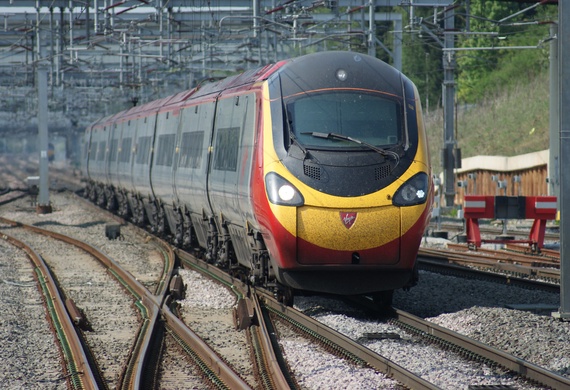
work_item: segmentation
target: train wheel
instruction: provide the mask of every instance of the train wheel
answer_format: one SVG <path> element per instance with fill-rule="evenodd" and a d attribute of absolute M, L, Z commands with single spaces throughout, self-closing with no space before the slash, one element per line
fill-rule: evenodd
<path fill-rule="evenodd" d="M 294 302 L 294 294 L 293 289 L 283 286 L 279 286 L 277 290 L 276 297 L 278 301 L 286 306 L 292 307 Z"/>

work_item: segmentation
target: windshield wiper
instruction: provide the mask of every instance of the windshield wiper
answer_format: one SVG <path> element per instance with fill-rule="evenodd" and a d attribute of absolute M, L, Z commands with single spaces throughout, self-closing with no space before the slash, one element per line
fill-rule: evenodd
<path fill-rule="evenodd" d="M 296 144 L 301 150 L 304 154 L 304 158 L 307 158 L 308 152 L 306 148 L 300 143 L 292 130 L 290 128 L 289 132 L 289 136 L 291 143 L 289 144 Z"/>
<path fill-rule="evenodd" d="M 383 149 L 376 146 L 352 137 L 347 136 L 335 133 L 309 132 L 304 132 L 300 134 L 306 134 L 318 138 L 343 140 L 355 143 L 366 147 L 384 156 L 388 156 L 393 158 L 396 162 L 396 167 L 399 163 L 399 155 L 395 152 L 388 150 Z"/>

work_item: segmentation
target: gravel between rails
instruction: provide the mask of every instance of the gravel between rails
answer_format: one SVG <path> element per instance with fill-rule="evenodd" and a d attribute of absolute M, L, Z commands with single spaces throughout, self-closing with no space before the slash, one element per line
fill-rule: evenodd
<path fill-rule="evenodd" d="M 180 301 L 182 314 L 185 320 L 198 335 L 212 343 L 214 349 L 218 351 L 253 388 L 258 388 L 255 384 L 248 345 L 245 331 L 236 332 L 231 313 L 236 304 L 235 296 L 225 288 L 192 270 L 181 270 L 181 275 L 187 288 L 187 297 Z M 375 388 L 379 389 L 397 388 L 397 383 L 372 369 L 359 367 L 329 353 L 320 346 L 294 332 L 288 326 L 277 323 L 279 339 L 291 369 L 301 389 L 344 389 L 363 390 Z"/>
<path fill-rule="evenodd" d="M 558 294 L 520 289 L 515 287 L 499 285 L 489 282 L 468 280 L 420 271 L 420 283 L 408 292 L 397 291 L 394 298 L 394 306 L 423 317 L 427 317 L 430 321 L 506 351 L 518 357 L 557 373 L 570 377 L 570 323 L 559 321 L 551 317 L 549 312 L 537 314 L 528 311 L 509 309 L 511 305 L 541 304 L 545 307 L 557 307 L 559 300 Z M 444 389 L 467 389 L 469 385 L 495 385 L 513 386 L 518 389 L 542 389 L 524 381 L 512 379 L 503 373 L 482 365 L 467 364 L 461 358 L 448 360 L 448 353 L 427 345 L 392 325 L 366 316 L 340 301 L 315 297 L 296 297 L 295 305 L 298 309 L 310 313 L 321 322 L 356 340 L 360 340 L 369 348 L 394 361 Z M 382 340 L 366 339 L 366 333 L 398 333 L 402 340 L 386 339 Z"/>
<path fill-rule="evenodd" d="M 258 386 L 255 379 L 251 351 L 247 337 L 247 330 L 237 331 L 234 319 L 234 309 L 237 304 L 237 297 L 226 288 L 195 271 L 182 268 L 179 272 L 187 289 L 185 298 L 179 301 L 181 317 L 195 333 L 203 339 L 254 389 Z"/>

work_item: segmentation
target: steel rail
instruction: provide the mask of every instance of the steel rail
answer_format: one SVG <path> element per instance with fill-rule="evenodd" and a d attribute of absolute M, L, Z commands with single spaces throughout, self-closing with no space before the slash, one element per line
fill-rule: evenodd
<path fill-rule="evenodd" d="M 69 315 L 63 299 L 51 274 L 47 265 L 38 253 L 37 253 L 28 245 L 24 242 L 2 232 L 1 237 L 8 242 L 24 251 L 35 265 L 38 278 L 41 277 L 40 282 L 44 298 L 48 307 L 53 328 L 60 342 L 60 348 L 65 359 L 71 385 L 75 389 L 94 390 L 99 389 L 98 383 L 78 335 L 72 320 Z"/>
<path fill-rule="evenodd" d="M 245 389 L 250 388 L 248 384 L 230 367 L 195 333 L 190 329 L 172 312 L 166 303 L 170 287 L 166 280 L 161 279 L 156 296 L 148 295 L 142 300 L 150 301 L 160 309 L 159 312 L 163 321 L 165 326 L 169 329 L 173 337 L 191 357 L 209 380 L 218 388 Z M 179 255 L 179 251 L 174 249 L 171 245 L 153 236 L 151 236 L 163 249 L 167 258 L 172 259 Z M 78 197 L 87 207 L 91 207 L 96 210 L 104 212 L 121 224 L 126 223 L 123 219 L 113 214 L 94 205 L 83 198 Z M 169 264 L 164 267 L 168 269 L 168 281 L 170 281 L 173 275 L 174 260 L 169 260 Z M 132 226 L 139 231 L 145 231 L 138 227 L 129 223 Z M 138 293 L 145 294 L 149 290 L 143 289 Z M 137 384 L 143 376 L 138 375 L 136 382 Z M 139 367 L 144 367 L 144 364 Z"/>
<path fill-rule="evenodd" d="M 258 313 L 257 319 L 258 325 L 256 328 L 256 335 L 262 349 L 262 356 L 264 359 L 264 366 L 271 383 L 269 388 L 281 390 L 284 389 L 295 389 L 296 387 L 293 382 L 289 380 L 284 374 L 283 369 L 280 364 L 272 342 L 267 321 L 263 314 L 261 305 L 257 294 L 251 294 L 251 300 L 255 312 Z"/>
<path fill-rule="evenodd" d="M 461 244 L 447 243 L 447 249 L 456 251 L 471 256 L 481 256 L 481 258 L 492 258 L 499 261 L 506 262 L 515 263 L 532 267 L 545 267 L 560 268 L 560 260 L 557 261 L 551 258 L 540 257 L 536 255 L 527 254 L 512 250 L 491 249 L 485 248 L 478 248 L 474 250 L 469 249 L 465 244 Z"/>
<path fill-rule="evenodd" d="M 480 225 L 480 232 L 491 235 L 498 235 L 503 234 L 502 228 L 496 228 L 486 225 Z M 449 230 L 465 232 L 464 226 L 448 222 L 442 222 L 439 227 Z M 507 230 L 506 234 L 512 236 L 527 238 L 532 227 L 528 226 L 528 230 L 523 231 L 521 230 Z M 545 239 L 556 240 L 560 239 L 559 233 L 549 232 L 545 232 Z M 429 227 L 435 227 L 437 223 L 431 222 Z M 459 222 L 463 222 L 463 220 L 455 219 Z"/>
<path fill-rule="evenodd" d="M 176 335 L 179 342 L 181 341 L 184 348 L 188 347 L 192 350 L 188 351 L 193 357 L 197 363 L 210 379 L 214 385 L 221 389 L 251 389 L 251 387 L 224 362 L 203 340 L 187 327 L 185 323 L 168 310 L 163 309 L 162 312 L 166 326 Z"/>
<path fill-rule="evenodd" d="M 21 190 L 15 190 L 11 189 L 7 192 L 3 194 L 2 193 L 2 198 L 0 201 L 0 206 L 3 205 L 7 204 L 16 200 L 22 198 L 26 196 L 29 196 L 29 193 Z M 8 193 L 12 193 L 13 192 L 20 192 L 12 196 L 7 196 Z"/>
<path fill-rule="evenodd" d="M 484 360 L 491 361 L 521 376 L 551 388 L 558 389 L 566 389 L 570 388 L 570 379 L 556 374 L 543 368 L 522 359 L 453 331 L 440 326 L 406 312 L 394 308 L 397 320 L 407 325 L 417 329 L 429 335 L 451 343 L 465 349 L 473 354 L 480 356 Z"/>
<path fill-rule="evenodd" d="M 418 256 L 428 258 L 445 259 L 452 263 L 490 269 L 515 275 L 524 275 L 536 278 L 544 278 L 550 280 L 560 280 L 560 271 L 557 269 L 553 269 L 542 267 L 530 267 L 517 264 L 507 263 L 501 262 L 488 256 L 478 255 L 471 253 L 460 253 L 447 250 L 421 247 L 418 252 Z"/>
<path fill-rule="evenodd" d="M 560 251 L 546 248 L 540 248 L 539 252 L 537 253 L 532 252 L 528 246 L 524 246 L 519 244 L 512 244 L 507 242 L 503 248 L 507 251 L 518 253 L 523 253 L 529 256 L 549 261 L 559 265 L 560 261 Z"/>
<path fill-rule="evenodd" d="M 500 273 L 484 271 L 480 269 L 472 268 L 457 264 L 451 263 L 436 257 L 423 257 L 419 256 L 418 261 L 419 269 L 443 274 L 461 277 L 468 277 L 473 279 L 488 280 L 496 283 L 532 289 L 537 289 L 554 293 L 560 293 L 560 285 L 538 280 L 515 276 L 510 274 Z"/>

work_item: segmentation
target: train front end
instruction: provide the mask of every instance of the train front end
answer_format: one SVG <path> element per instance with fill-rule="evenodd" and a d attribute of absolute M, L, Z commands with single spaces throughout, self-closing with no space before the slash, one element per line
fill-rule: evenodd
<path fill-rule="evenodd" d="M 263 126 L 263 186 L 258 186 L 257 213 L 276 278 L 281 284 L 295 289 L 346 295 L 376 293 L 414 285 L 416 280 L 416 257 L 424 230 L 429 220 L 433 196 L 429 159 L 418 94 L 414 84 L 395 69 L 374 57 L 348 52 L 324 52 L 301 57 L 285 63 L 268 79 L 265 92 Z"/>

